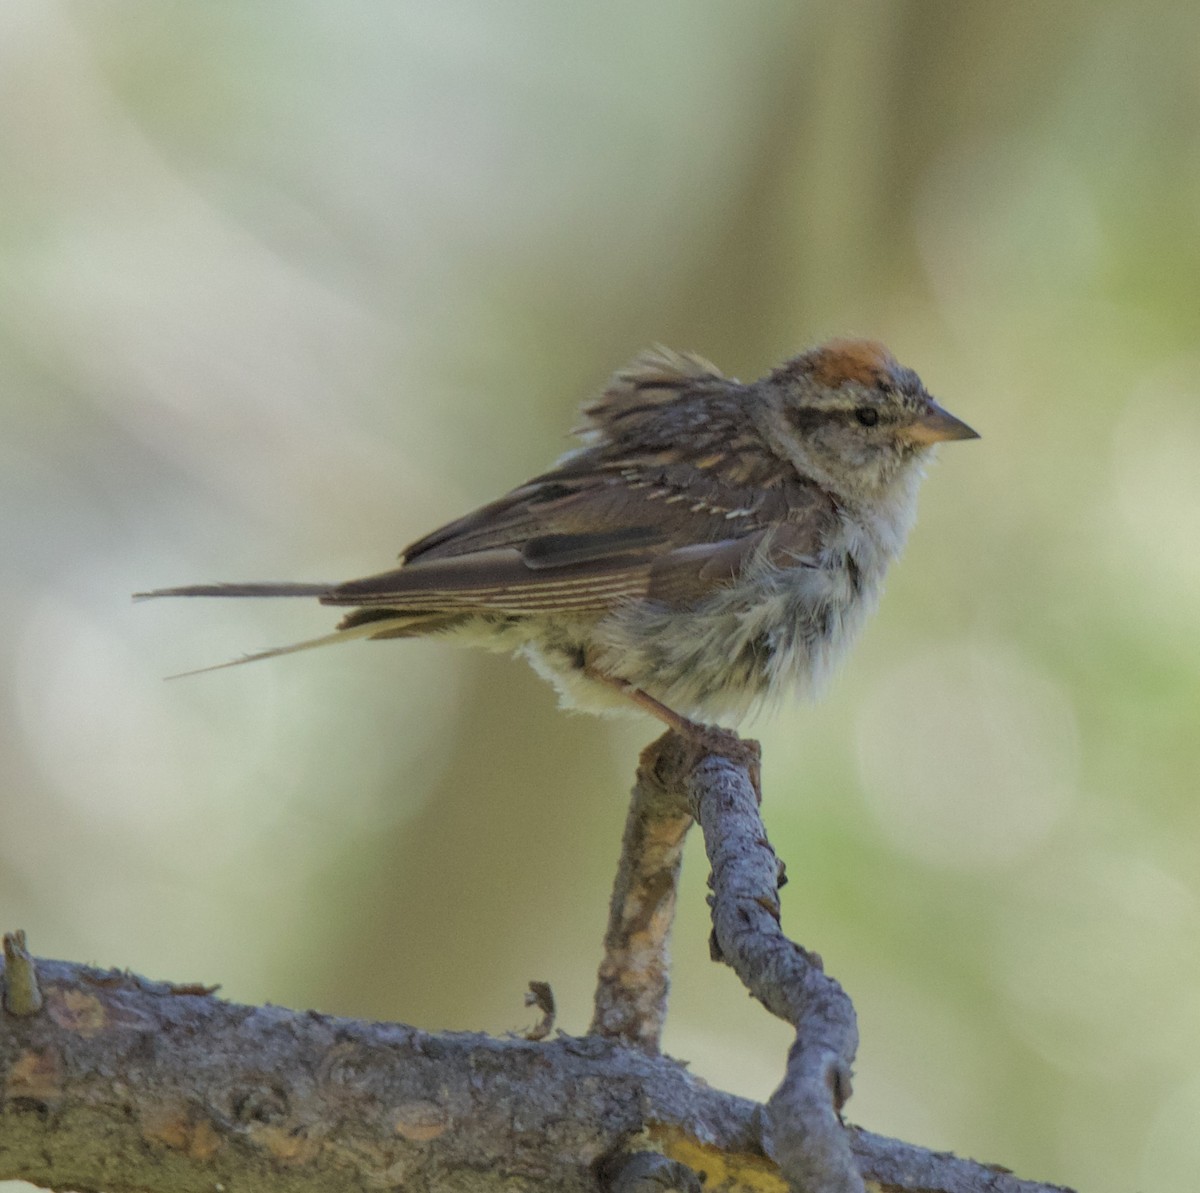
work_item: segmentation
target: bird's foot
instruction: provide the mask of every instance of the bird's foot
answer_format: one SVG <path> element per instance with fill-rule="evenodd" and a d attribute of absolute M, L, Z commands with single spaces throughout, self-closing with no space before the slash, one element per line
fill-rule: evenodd
<path fill-rule="evenodd" d="M 714 755 L 725 759 L 733 764 L 746 770 L 759 803 L 762 799 L 761 786 L 761 745 L 756 739 L 744 739 L 734 732 L 717 725 L 702 724 L 681 718 L 683 725 L 672 729 L 686 740 L 690 749 L 699 757 Z"/>

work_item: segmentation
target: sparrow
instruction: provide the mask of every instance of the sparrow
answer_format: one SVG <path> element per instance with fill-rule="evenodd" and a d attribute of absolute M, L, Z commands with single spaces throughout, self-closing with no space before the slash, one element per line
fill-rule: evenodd
<path fill-rule="evenodd" d="M 728 727 L 787 693 L 816 694 L 877 603 L 886 569 L 900 552 L 914 521 L 918 485 L 938 442 L 978 438 L 976 432 L 937 404 L 914 371 L 900 365 L 881 343 L 863 339 L 834 339 L 790 359 L 759 380 L 743 384 L 700 356 L 655 346 L 632 359 L 582 411 L 578 447 L 562 456 L 551 470 L 409 545 L 394 569 L 346 583 L 221 583 L 158 589 L 135 597 L 315 597 L 324 605 L 348 608 L 333 634 L 245 656 L 205 671 L 348 640 L 432 636 L 523 656 L 556 687 L 563 706 L 604 713 L 641 708 L 680 732 L 700 732 L 711 720 Z"/>

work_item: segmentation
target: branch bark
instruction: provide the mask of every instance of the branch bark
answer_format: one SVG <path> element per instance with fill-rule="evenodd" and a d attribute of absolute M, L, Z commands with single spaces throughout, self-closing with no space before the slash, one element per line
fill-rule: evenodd
<path fill-rule="evenodd" d="M 684 841 L 694 820 L 681 788 L 665 786 L 657 774 L 661 744 L 674 738 L 670 733 L 648 747 L 642 755 L 626 821 L 604 943 L 604 955 L 599 972 L 590 1034 L 620 1040 L 653 1055 L 659 1051 L 669 992 L 669 943 L 675 908 Z"/>
<path fill-rule="evenodd" d="M 9 945 L 0 1023 L 0 1178 L 23 1178 L 56 1190 L 188 1193 L 224 1188 L 267 1192 L 401 1188 L 439 1193 L 694 1189 L 701 1178 L 706 1192 L 867 1189 L 879 1193 L 1051 1193 L 1053 1187 L 1019 1180 L 1007 1172 L 842 1126 L 838 1117 L 856 1041 L 852 1008 L 841 989 L 821 972 L 819 959 L 787 941 L 778 927 L 779 870 L 757 814 L 757 757 L 746 743 L 717 743 L 720 753 L 698 751 L 669 733 L 644 752 L 613 908 L 594 1027 L 607 1035 L 534 1041 L 461 1033 L 429 1034 L 410 1027 L 223 1002 L 203 988 L 149 982 L 135 975 L 31 958 L 15 935 Z M 798 1028 L 784 1083 L 765 1108 L 713 1089 L 655 1050 L 666 998 L 666 952 L 680 849 L 692 810 L 703 828 L 712 868 L 715 947 L 765 1006 Z M 638 1156 L 657 1151 L 669 1164 Z"/>
<path fill-rule="evenodd" d="M 851 1070 L 859 1039 L 852 1002 L 838 983 L 824 973 L 820 957 L 791 942 L 781 931 L 778 893 L 784 871 L 771 847 L 759 812 L 757 743 L 733 742 L 730 757 L 712 754 L 697 758 L 679 738 L 667 735 L 654 744 L 658 755 L 651 769 L 666 790 L 681 791 L 703 831 L 709 860 L 714 959 L 725 960 L 764 1007 L 796 1028 L 783 1082 L 768 1102 L 764 1119 L 764 1143 L 797 1193 L 863 1193 L 864 1187 L 840 1113 L 851 1092 Z"/>
<path fill-rule="evenodd" d="M 429 1034 L 403 1025 L 371 1023 L 273 1007 L 244 1007 L 186 988 L 68 963 L 38 960 L 44 1007 L 30 1017 L 0 1016 L 0 1179 L 27 1179 L 52 1189 L 128 1193 L 209 1193 L 218 1186 L 265 1193 L 400 1188 L 467 1193 L 513 1189 L 597 1193 L 605 1171 L 630 1150 L 657 1150 L 707 1177 L 706 1190 L 784 1191 L 783 1177 L 758 1146 L 760 1106 L 712 1089 L 676 1062 L 610 1041 L 565 1037 L 539 1043 L 466 1033 Z M 853 1156 L 872 1189 L 929 1193 L 1051 1193 L 1051 1187 L 1018 1180 L 1007 1173 L 850 1128 Z"/>

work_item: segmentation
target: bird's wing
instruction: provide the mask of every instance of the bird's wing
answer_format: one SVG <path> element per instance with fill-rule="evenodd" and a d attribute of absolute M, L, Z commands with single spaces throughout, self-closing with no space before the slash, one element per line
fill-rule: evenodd
<path fill-rule="evenodd" d="M 551 472 L 416 542 L 405 551 L 401 568 L 341 585 L 320 597 L 323 603 L 425 615 L 470 610 L 521 613 L 603 610 L 630 598 L 647 597 L 685 606 L 714 587 L 730 583 L 759 551 L 784 549 L 790 558 L 814 552 L 831 510 L 820 491 L 793 481 L 767 490 L 738 486 L 710 460 L 708 469 L 673 461 L 587 458 Z"/>

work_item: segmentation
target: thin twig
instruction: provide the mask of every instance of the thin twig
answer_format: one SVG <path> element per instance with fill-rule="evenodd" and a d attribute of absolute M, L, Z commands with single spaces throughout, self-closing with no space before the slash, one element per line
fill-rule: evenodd
<path fill-rule="evenodd" d="M 657 742 L 657 771 L 667 787 L 683 793 L 703 831 L 711 871 L 714 956 L 730 964 L 749 991 L 771 1011 L 797 1029 L 784 1080 L 766 1106 L 764 1146 L 798 1193 L 862 1193 L 864 1186 L 839 1112 L 850 1092 L 850 1074 L 858 1040 L 854 1009 L 843 989 L 823 972 L 820 958 L 790 941 L 780 929 L 778 894 L 780 865 L 768 841 L 758 809 L 755 756 L 747 751 L 750 743 L 731 742 L 730 757 L 701 753 L 668 735 Z"/>
<path fill-rule="evenodd" d="M 35 1014 L 42 1008 L 44 1000 L 40 990 L 35 964 L 26 947 L 26 937 L 23 929 L 3 935 L 3 953 L 5 964 L 3 983 L 3 1008 L 7 1013 L 18 1016 L 27 1016 Z"/>
<path fill-rule="evenodd" d="M 557 1016 L 556 1001 L 550 984 L 544 981 L 535 980 L 528 982 L 528 990 L 523 1001 L 527 1007 L 535 1007 L 540 1013 L 540 1020 L 524 1033 L 522 1038 L 535 1042 L 548 1038 L 554 1028 Z"/>
<path fill-rule="evenodd" d="M 643 755 L 631 799 L 614 886 L 590 1033 L 623 1041 L 652 1055 L 659 1051 L 669 988 L 669 943 L 684 841 L 693 819 L 678 790 L 667 790 L 654 770 L 658 755 L 653 745 Z"/>

